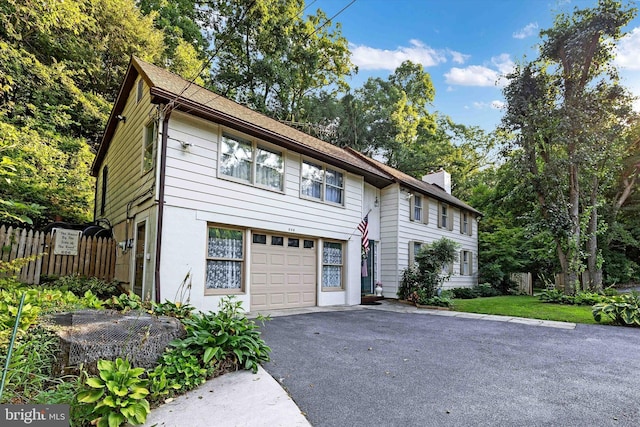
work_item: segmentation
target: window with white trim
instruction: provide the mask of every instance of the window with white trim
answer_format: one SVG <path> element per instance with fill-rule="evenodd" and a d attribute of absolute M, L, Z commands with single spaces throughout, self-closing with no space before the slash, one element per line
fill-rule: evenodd
<path fill-rule="evenodd" d="M 142 78 L 140 78 L 137 83 L 136 98 L 136 103 L 138 103 L 142 100 L 144 93 L 144 83 Z"/>
<path fill-rule="evenodd" d="M 322 274 L 322 287 L 328 289 L 343 289 L 343 244 L 338 242 L 329 242 L 325 241 L 323 244 L 322 263 L 323 261 Z"/>
<path fill-rule="evenodd" d="M 244 140 L 224 133 L 221 139 L 221 151 L 219 173 L 224 176 L 253 185 L 278 191 L 283 191 L 284 179 L 284 162 L 282 153 L 262 146 L 253 141 Z"/>
<path fill-rule="evenodd" d="M 154 167 L 155 163 L 155 157 L 156 152 L 158 131 L 157 128 L 157 122 L 154 120 L 147 124 L 144 129 L 143 142 L 143 149 L 142 172 L 143 174 L 148 172 Z"/>
<path fill-rule="evenodd" d="M 244 243 L 244 231 L 237 229 L 232 229 L 208 226 L 206 266 L 205 291 L 215 291 L 219 290 L 230 291 L 241 291 L 243 287 Z"/>
<path fill-rule="evenodd" d="M 322 165 L 303 160 L 302 164 L 301 185 L 301 196 L 341 205 L 344 205 L 344 174 L 336 170 L 328 168 Z"/>

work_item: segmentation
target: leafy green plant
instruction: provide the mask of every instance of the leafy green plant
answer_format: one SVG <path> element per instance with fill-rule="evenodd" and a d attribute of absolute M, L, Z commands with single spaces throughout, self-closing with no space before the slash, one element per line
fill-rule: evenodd
<path fill-rule="evenodd" d="M 105 307 L 112 308 L 120 311 L 139 310 L 144 309 L 144 305 L 141 298 L 137 295 L 132 292 L 124 293 L 118 296 L 114 296 L 109 299 L 105 302 Z"/>
<path fill-rule="evenodd" d="M 501 290 L 495 287 L 488 283 L 482 283 L 473 287 L 476 294 L 480 297 L 490 297 L 502 295 Z"/>
<path fill-rule="evenodd" d="M 246 318 L 241 307 L 241 301 L 236 300 L 232 297 L 225 297 L 220 301 L 219 312 L 193 314 L 190 318 L 182 320 L 186 331 L 186 339 L 172 341 L 171 345 L 180 349 L 190 349 L 200 353 L 205 366 L 211 364 L 222 361 L 227 361 L 236 366 L 256 372 L 260 362 L 268 361 L 270 349 L 261 338 L 255 322 Z"/>
<path fill-rule="evenodd" d="M 189 304 L 184 304 L 180 302 L 173 302 L 166 300 L 162 303 L 157 303 L 153 302 L 150 312 L 155 315 L 162 316 L 169 316 L 177 318 L 182 319 L 190 317 L 192 313 L 195 308 Z"/>
<path fill-rule="evenodd" d="M 168 397 L 171 392 L 183 388 L 176 380 L 181 380 L 181 377 L 176 378 L 171 376 L 168 377 L 168 371 L 171 369 L 172 365 L 168 365 L 160 364 L 155 367 L 154 370 L 148 373 L 149 381 L 149 389 L 150 393 L 149 397 L 152 402 L 157 402 L 164 397 Z M 168 363 L 169 360 L 163 361 L 163 363 Z M 187 388 L 183 389 L 187 391 Z"/>
<path fill-rule="evenodd" d="M 144 398 L 149 394 L 148 385 L 148 380 L 139 377 L 145 372 L 145 368 L 132 368 L 129 362 L 118 357 L 115 361 L 101 360 L 96 364 L 99 371 L 99 377 L 90 377 L 85 381 L 88 388 L 78 393 L 78 402 L 88 404 L 94 404 L 92 413 L 98 417 L 91 422 L 99 427 L 116 427 L 122 425 L 125 421 L 135 425 L 143 424 L 150 410 L 149 402 Z"/>
<path fill-rule="evenodd" d="M 77 275 L 69 275 L 57 278 L 53 281 L 47 284 L 48 287 L 59 289 L 63 291 L 69 291 L 81 298 L 87 291 L 91 291 L 95 295 L 101 299 L 107 299 L 121 294 L 120 282 L 116 281 L 107 282 L 98 278 L 94 277 L 89 278 Z"/>
<path fill-rule="evenodd" d="M 450 289 L 452 297 L 458 299 L 472 299 L 478 297 L 478 295 L 475 289 L 474 288 L 464 287 L 461 287 L 457 288 Z"/>
<path fill-rule="evenodd" d="M 201 357 L 201 353 L 198 349 L 186 348 L 174 348 L 166 349 L 160 359 L 160 364 L 149 375 L 152 380 L 152 392 L 155 398 L 161 395 L 166 391 L 181 389 L 185 391 L 190 390 L 200 385 L 205 382 L 209 375 L 209 371 L 204 367 Z M 163 375 L 167 385 L 163 387 Z"/>
<path fill-rule="evenodd" d="M 452 303 L 451 299 L 445 296 L 428 296 L 428 292 L 424 289 L 418 287 L 410 296 L 409 294 L 408 300 L 415 303 L 415 304 L 429 306 L 446 307 L 450 307 Z"/>
<path fill-rule="evenodd" d="M 604 316 L 610 318 L 614 324 L 629 326 L 640 326 L 640 294 L 636 292 L 626 294 L 622 294 L 610 297 L 594 306 L 592 312 L 594 319 L 598 322 L 602 321 Z"/>

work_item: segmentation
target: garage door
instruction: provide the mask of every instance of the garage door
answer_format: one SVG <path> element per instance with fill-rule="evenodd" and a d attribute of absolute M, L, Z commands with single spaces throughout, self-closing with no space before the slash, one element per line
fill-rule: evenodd
<path fill-rule="evenodd" d="M 252 238 L 251 255 L 251 305 L 250 309 L 253 313 L 257 310 L 316 306 L 316 245 L 314 240 L 306 239 L 293 236 L 254 233 Z"/>

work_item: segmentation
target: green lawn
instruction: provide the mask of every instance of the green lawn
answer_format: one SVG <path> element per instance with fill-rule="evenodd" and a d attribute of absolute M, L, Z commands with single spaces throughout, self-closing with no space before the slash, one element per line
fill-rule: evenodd
<path fill-rule="evenodd" d="M 469 299 L 455 299 L 452 309 L 456 311 L 489 314 L 501 315 L 578 323 L 593 324 L 599 324 L 593 318 L 591 312 L 592 306 L 580 306 L 543 303 L 537 297 L 527 296 L 499 296 L 497 297 L 492 297 Z"/>

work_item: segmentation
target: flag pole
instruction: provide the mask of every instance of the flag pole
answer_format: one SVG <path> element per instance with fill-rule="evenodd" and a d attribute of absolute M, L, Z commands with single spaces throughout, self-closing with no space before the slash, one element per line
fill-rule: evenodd
<path fill-rule="evenodd" d="M 348 240 L 352 240 L 351 239 L 358 229 L 358 227 L 360 224 L 359 222 L 358 225 L 355 227 Z M 368 216 L 368 215 L 372 210 L 372 208 L 370 208 L 368 212 L 364 215 L 363 219 Z"/>

